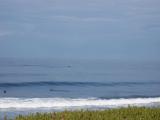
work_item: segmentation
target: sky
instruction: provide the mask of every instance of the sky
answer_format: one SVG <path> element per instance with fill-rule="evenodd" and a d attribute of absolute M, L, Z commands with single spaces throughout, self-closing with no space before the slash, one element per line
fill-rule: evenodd
<path fill-rule="evenodd" d="M 38 57 L 47 58 L 73 58 L 80 59 L 78 58 L 97 59 L 111 59 L 134 60 L 160 60 L 160 0 L 0 0 L 0 57 L 16 57 L 29 58 L 33 57 L 40 58 Z"/>

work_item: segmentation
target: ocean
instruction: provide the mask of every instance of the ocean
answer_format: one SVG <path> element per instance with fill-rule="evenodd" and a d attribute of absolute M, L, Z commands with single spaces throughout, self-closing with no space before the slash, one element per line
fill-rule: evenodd
<path fill-rule="evenodd" d="M 14 116 L 20 114 L 28 114 L 32 112 L 43 112 L 60 111 L 67 110 L 90 109 L 92 110 L 97 109 L 107 109 L 121 107 L 133 106 L 160 107 L 160 61 L 144 61 L 110 60 L 86 60 L 82 59 L 78 60 L 60 59 L 36 59 L 0 58 L 0 119 L 2 119 L 5 115 L 10 116 Z"/>

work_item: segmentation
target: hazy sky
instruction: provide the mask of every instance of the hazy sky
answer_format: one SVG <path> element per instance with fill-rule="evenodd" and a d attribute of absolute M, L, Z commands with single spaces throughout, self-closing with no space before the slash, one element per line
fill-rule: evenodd
<path fill-rule="evenodd" d="M 152 60 L 160 60 L 160 0 L 0 0 L 0 57 L 46 57 L 59 58 L 88 58 L 117 59 L 132 59 L 145 60 L 143 59 Z"/>

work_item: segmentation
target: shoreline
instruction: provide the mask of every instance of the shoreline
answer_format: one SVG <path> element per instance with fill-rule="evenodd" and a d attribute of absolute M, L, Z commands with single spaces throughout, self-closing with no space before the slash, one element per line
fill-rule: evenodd
<path fill-rule="evenodd" d="M 58 112 L 63 112 L 64 110 L 71 111 L 89 110 L 90 111 L 102 111 L 110 109 L 113 109 L 126 108 L 129 106 L 136 107 L 141 108 L 139 107 L 154 108 L 160 108 L 160 97 L 157 97 L 153 98 L 131 98 L 125 99 L 127 98 L 113 99 L 107 99 L 87 98 L 79 98 L 75 99 L 71 98 L 4 98 L 0 99 L 0 119 L 4 119 L 5 114 L 7 117 L 12 118 L 20 114 L 23 115 L 34 114 L 37 112 L 41 113 Z"/>

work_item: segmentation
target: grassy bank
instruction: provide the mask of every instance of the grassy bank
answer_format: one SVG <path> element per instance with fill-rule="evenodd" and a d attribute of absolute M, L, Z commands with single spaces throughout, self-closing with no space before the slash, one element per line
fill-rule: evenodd
<path fill-rule="evenodd" d="M 23 116 L 21 115 L 17 116 L 14 120 L 160 120 L 160 108 L 147 108 L 141 107 L 143 108 L 132 107 L 128 107 L 128 108 L 110 109 L 111 110 L 97 111 L 68 111 L 53 113 L 41 113 L 31 114 L 27 116 Z"/>

